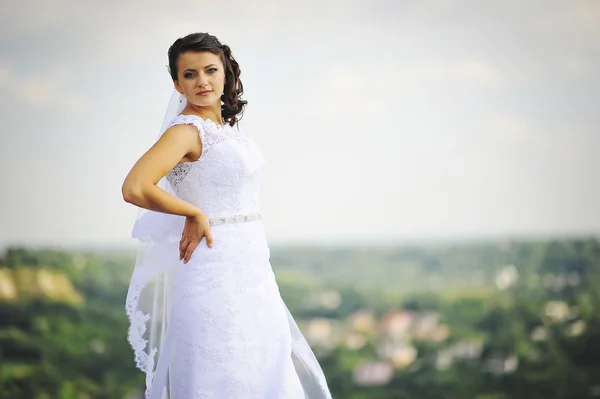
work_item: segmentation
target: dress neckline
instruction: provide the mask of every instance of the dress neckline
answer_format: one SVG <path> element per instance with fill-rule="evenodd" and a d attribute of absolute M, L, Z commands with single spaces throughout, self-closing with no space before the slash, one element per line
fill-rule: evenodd
<path fill-rule="evenodd" d="M 205 118 L 202 117 L 196 114 L 180 114 L 177 116 L 181 116 L 188 117 L 186 116 L 196 117 L 206 123 L 210 123 L 220 128 L 224 128 L 229 125 L 227 124 L 221 124 L 217 123 L 210 118 L 209 117 Z"/>

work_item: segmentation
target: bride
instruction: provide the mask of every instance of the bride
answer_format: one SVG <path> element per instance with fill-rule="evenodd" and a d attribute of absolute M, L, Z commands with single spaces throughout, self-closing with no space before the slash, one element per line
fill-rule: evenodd
<path fill-rule="evenodd" d="M 208 33 L 195 33 L 176 40 L 168 50 L 169 70 L 175 89 L 158 140 L 133 166 L 122 186 L 124 200 L 141 208 L 132 235 L 142 242 L 126 300 L 126 309 L 130 322 L 128 337 L 134 351 L 137 366 L 146 373 L 146 398 L 155 399 L 253 399 L 314 399 L 331 398 L 324 375 L 313 353 L 282 300 L 269 260 L 269 252 L 259 208 L 260 195 L 265 173 L 265 159 L 253 140 L 237 128 L 238 119 L 247 103 L 240 98 L 243 92 L 239 66 L 228 47 Z"/>

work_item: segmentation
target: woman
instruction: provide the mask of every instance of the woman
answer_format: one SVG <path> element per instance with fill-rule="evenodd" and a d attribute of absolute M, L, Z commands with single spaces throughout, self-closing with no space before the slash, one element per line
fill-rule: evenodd
<path fill-rule="evenodd" d="M 281 298 L 269 260 L 269 253 L 259 209 L 260 193 L 264 177 L 265 159 L 256 144 L 245 134 L 234 128 L 246 104 L 241 98 L 243 90 L 239 66 L 228 47 L 209 34 L 197 33 L 176 40 L 169 50 L 169 68 L 176 92 L 169 106 L 160 138 L 136 163 L 123 183 L 122 191 L 125 201 L 147 210 L 136 222 L 133 235 L 145 244 L 139 254 L 126 301 L 126 309 L 131 322 L 129 340 L 134 350 L 137 364 L 146 374 L 146 398 L 280 399 L 331 398 L 322 370 Z"/>

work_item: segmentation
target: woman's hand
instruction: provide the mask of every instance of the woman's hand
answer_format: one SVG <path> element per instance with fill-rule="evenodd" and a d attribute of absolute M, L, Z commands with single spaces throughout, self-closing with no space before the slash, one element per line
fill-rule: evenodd
<path fill-rule="evenodd" d="M 184 264 L 188 262 L 193 252 L 204 236 L 206 238 L 207 246 L 212 249 L 213 237 L 210 228 L 210 224 L 208 218 L 202 213 L 197 214 L 197 215 L 186 217 L 186 222 L 183 230 L 179 248 L 180 250 L 180 260 L 184 260 Z"/>

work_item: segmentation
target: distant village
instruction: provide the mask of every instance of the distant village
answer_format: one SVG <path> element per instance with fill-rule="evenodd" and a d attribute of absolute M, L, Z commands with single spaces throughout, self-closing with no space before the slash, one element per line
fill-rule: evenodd
<path fill-rule="evenodd" d="M 376 356 L 357 365 L 353 371 L 353 382 L 360 386 L 383 386 L 390 382 L 396 371 L 417 369 L 420 365 L 419 355 L 414 343 L 420 341 L 432 342 L 440 346 L 435 362 L 435 368 L 441 371 L 448 370 L 458 360 L 477 359 L 481 356 L 484 344 L 483 338 L 475 339 L 449 340 L 452 333 L 451 328 L 440 320 L 440 315 L 434 312 L 419 312 L 403 309 L 392 309 L 378 319 L 371 309 L 359 309 L 343 320 L 335 320 L 324 318 L 314 318 L 298 322 L 300 327 L 312 347 L 321 354 L 340 346 L 352 351 L 360 350 L 370 343 L 376 347 Z M 513 355 L 488 358 L 483 366 L 489 372 L 495 374 L 509 374 L 517 370 L 519 363 L 518 356 Z M 544 308 L 545 318 L 551 323 L 576 318 L 576 310 L 561 301 L 549 301 Z M 341 295 L 335 291 L 313 293 L 306 301 L 308 306 L 334 309 L 341 305 Z M 502 268 L 496 273 L 494 282 L 497 290 L 505 290 L 517 283 L 519 276 L 517 268 L 511 264 Z M 547 288 L 559 290 L 569 285 L 578 285 L 579 281 L 576 275 L 569 276 L 548 274 L 543 277 L 543 283 Z M 538 326 L 531 333 L 531 340 L 540 341 L 547 339 L 548 333 L 546 326 Z M 581 335 L 586 327 L 584 321 L 576 321 L 570 325 L 571 335 Z"/>

